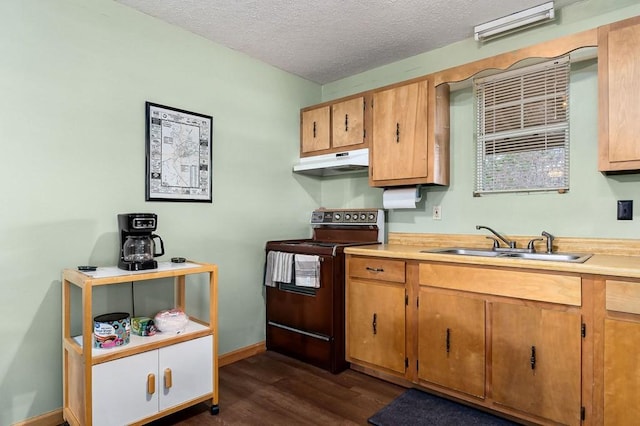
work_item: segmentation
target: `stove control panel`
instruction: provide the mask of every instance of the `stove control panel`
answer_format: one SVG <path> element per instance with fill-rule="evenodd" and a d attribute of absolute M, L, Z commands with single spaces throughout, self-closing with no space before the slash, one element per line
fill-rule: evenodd
<path fill-rule="evenodd" d="M 349 210 L 345 209 L 341 209 L 337 210 L 316 210 L 312 212 L 311 221 L 311 225 L 379 225 L 384 222 L 384 212 L 380 209 L 353 209 Z"/>

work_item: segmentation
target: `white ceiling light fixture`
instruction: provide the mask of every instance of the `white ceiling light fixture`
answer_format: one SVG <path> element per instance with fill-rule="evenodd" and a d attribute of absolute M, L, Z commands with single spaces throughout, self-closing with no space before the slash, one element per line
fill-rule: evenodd
<path fill-rule="evenodd" d="M 474 27 L 474 32 L 475 40 L 480 41 L 486 41 L 528 27 L 541 24 L 554 19 L 555 15 L 554 2 L 552 1 L 521 11 L 506 16 Z"/>

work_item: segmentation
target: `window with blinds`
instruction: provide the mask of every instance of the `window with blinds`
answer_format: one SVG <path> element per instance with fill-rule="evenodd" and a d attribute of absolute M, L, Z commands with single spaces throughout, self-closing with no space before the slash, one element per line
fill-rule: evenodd
<path fill-rule="evenodd" d="M 476 183 L 475 194 L 503 192 L 523 192 L 556 190 L 563 192 L 569 189 L 569 73 L 570 69 L 569 56 L 551 61 L 474 80 L 476 107 L 477 142 Z"/>

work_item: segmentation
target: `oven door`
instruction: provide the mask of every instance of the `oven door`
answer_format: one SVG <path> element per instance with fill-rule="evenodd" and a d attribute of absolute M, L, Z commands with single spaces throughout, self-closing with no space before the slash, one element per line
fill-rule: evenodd
<path fill-rule="evenodd" d="M 344 354 L 344 256 L 321 255 L 320 288 L 311 290 L 303 287 L 296 288 L 291 286 L 275 287 L 266 287 L 266 341 L 267 349 L 276 351 L 315 365 L 335 373 L 342 371 L 348 367 Z"/>
<path fill-rule="evenodd" d="M 333 334 L 334 323 L 333 312 L 336 295 L 336 291 L 344 291 L 343 288 L 335 288 L 333 257 L 322 255 L 321 259 L 320 280 L 320 288 L 316 289 L 291 285 L 282 285 L 266 288 L 266 302 L 267 322 L 308 333 L 317 334 L 319 338 L 331 338 Z"/>

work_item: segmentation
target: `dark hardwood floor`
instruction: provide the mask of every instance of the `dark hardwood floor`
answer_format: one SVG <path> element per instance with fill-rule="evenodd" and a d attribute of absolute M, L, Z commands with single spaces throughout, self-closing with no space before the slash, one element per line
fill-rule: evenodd
<path fill-rule="evenodd" d="M 219 373 L 219 415 L 210 415 L 208 403 L 200 404 L 152 423 L 153 426 L 196 425 L 367 425 L 367 419 L 406 390 L 399 386 L 350 370 L 335 375 L 323 370 L 274 352 L 268 351 L 220 368 Z"/>

